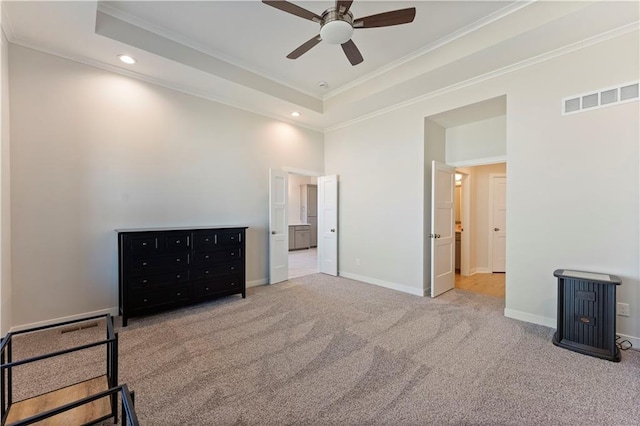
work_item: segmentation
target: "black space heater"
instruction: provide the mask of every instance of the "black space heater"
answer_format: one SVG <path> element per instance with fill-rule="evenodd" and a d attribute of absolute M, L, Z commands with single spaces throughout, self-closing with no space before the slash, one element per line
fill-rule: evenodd
<path fill-rule="evenodd" d="M 621 361 L 620 351 L 616 344 L 616 287 L 621 284 L 621 280 L 616 276 L 598 273 L 559 269 L 554 272 L 554 276 L 558 278 L 557 330 L 553 337 L 553 344 L 580 353 L 616 362 Z"/>

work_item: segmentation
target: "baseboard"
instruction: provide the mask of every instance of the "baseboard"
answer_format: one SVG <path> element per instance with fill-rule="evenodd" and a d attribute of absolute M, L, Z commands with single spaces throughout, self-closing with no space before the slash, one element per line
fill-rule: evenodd
<path fill-rule="evenodd" d="M 339 271 L 339 276 L 375 285 L 410 294 L 423 297 L 425 294 L 424 289 L 415 288 L 395 283 L 350 273 L 342 271 Z"/>
<path fill-rule="evenodd" d="M 631 349 L 633 350 L 640 351 L 640 338 L 626 335 L 619 333 L 615 333 L 620 337 L 619 341 L 626 340 L 627 340 L 633 345 Z"/>
<path fill-rule="evenodd" d="M 537 315 L 525 312 L 504 308 L 504 316 L 510 318 L 545 326 L 555 329 L 557 326 L 557 318 L 550 318 Z"/>
<path fill-rule="evenodd" d="M 557 318 L 550 318 L 528 313 L 505 308 L 504 313 L 505 317 L 545 326 L 555 329 L 557 328 Z M 619 340 L 628 340 L 633 345 L 632 349 L 640 351 L 640 338 L 619 333 L 615 333 L 622 339 Z"/>
<path fill-rule="evenodd" d="M 28 329 L 45 326 L 52 325 L 64 322 L 69 321 L 77 320 L 90 317 L 108 314 L 115 316 L 119 315 L 119 307 L 114 307 L 112 308 L 105 309 L 89 312 L 63 317 L 32 323 L 16 326 L 11 327 L 10 332 L 16 332 Z"/>
<path fill-rule="evenodd" d="M 478 268 L 472 269 L 470 274 L 472 275 L 478 273 L 492 273 L 492 271 L 488 268 L 485 267 L 482 267 Z"/>
<path fill-rule="evenodd" d="M 263 285 L 268 284 L 268 280 L 267 278 L 263 278 L 258 280 L 248 281 L 246 282 L 246 286 L 247 288 L 251 287 L 255 287 Z"/>

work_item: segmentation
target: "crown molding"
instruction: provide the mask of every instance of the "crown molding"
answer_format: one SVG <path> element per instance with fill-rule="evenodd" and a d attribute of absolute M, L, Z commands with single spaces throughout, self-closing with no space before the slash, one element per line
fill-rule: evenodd
<path fill-rule="evenodd" d="M 481 83 L 485 81 L 565 55 L 630 33 L 640 31 L 640 20 L 632 23 L 542 54 L 488 73 L 471 78 L 451 85 L 407 100 L 370 113 L 364 114 L 353 119 L 329 126 L 314 126 L 282 116 L 263 111 L 256 108 L 248 107 L 229 99 L 217 96 L 163 79 L 154 78 L 106 63 L 63 51 L 47 48 L 28 40 L 17 37 L 14 31 L 9 18 L 3 6 L 1 27 L 10 43 L 57 56 L 69 60 L 112 72 L 217 103 L 303 128 L 322 133 L 328 133 L 432 98 Z M 527 0 L 526 5 L 533 3 Z M 100 3 L 99 8 L 105 7 Z M 494 20 L 499 18 L 494 15 Z"/>
<path fill-rule="evenodd" d="M 242 69 L 248 72 L 273 81 L 286 87 L 322 101 L 322 97 L 299 87 L 294 86 L 290 83 L 273 76 L 265 70 L 255 67 L 250 67 L 237 61 L 237 60 L 212 49 L 189 38 L 180 35 L 164 27 L 149 22 L 122 11 L 109 5 L 102 1 L 98 2 L 97 11 L 108 15 L 119 20 L 153 33 L 212 57 L 225 62 Z"/>
<path fill-rule="evenodd" d="M 4 33 L 8 41 L 11 42 L 16 38 L 15 33 L 8 14 L 5 9 L 4 2 L 0 1 L 1 25 L 2 30 Z"/>
<path fill-rule="evenodd" d="M 324 129 L 324 134 L 361 122 L 383 115 L 438 96 L 478 84 L 488 80 L 502 76 L 573 52 L 634 32 L 640 31 L 640 21 L 636 21 L 632 23 L 571 44 L 490 72 L 457 83 L 413 98 L 362 116 L 344 122 L 336 125 L 330 126 Z"/>
<path fill-rule="evenodd" d="M 525 0 L 521 1 L 517 1 L 494 12 L 446 36 L 431 43 L 408 55 L 390 63 L 374 71 L 335 89 L 325 94 L 321 99 L 324 101 L 354 88 L 375 78 L 379 77 L 420 57 L 428 54 L 454 41 L 478 30 L 483 27 L 499 20 L 515 12 L 536 2 L 538 0 Z"/>

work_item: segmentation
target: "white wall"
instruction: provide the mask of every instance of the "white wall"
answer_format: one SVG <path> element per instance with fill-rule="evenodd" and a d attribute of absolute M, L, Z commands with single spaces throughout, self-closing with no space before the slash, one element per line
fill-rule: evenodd
<path fill-rule="evenodd" d="M 339 274 L 383 285 L 393 285 L 399 289 L 422 294 L 423 284 L 422 278 L 423 252 L 421 236 L 423 232 L 423 145 L 424 117 L 407 116 L 398 110 L 384 116 L 383 120 L 371 120 L 353 125 L 325 135 L 325 173 L 330 174 L 339 174 Z"/>
<path fill-rule="evenodd" d="M 471 160 L 500 158 L 506 156 L 506 116 L 499 116 L 488 119 L 474 122 L 463 125 L 446 128 L 446 160 L 447 164 L 455 164 L 467 162 Z"/>
<path fill-rule="evenodd" d="M 425 237 L 422 210 L 430 204 L 423 199 L 423 151 L 432 149 L 424 144 L 424 117 L 507 94 L 507 161 L 509 169 L 507 203 L 508 217 L 506 315 L 554 326 L 556 313 L 556 281 L 552 274 L 556 268 L 570 268 L 606 272 L 619 275 L 625 281 L 618 291 L 618 300 L 631 304 L 631 317 L 618 317 L 618 332 L 637 338 L 640 334 L 639 208 L 639 110 L 637 102 L 561 117 L 560 108 L 562 97 L 637 79 L 639 74 L 639 35 L 637 31 L 528 67 L 495 76 L 480 83 L 429 98 L 332 131 L 325 135 L 325 171 L 341 175 L 340 211 L 341 229 L 339 268 L 345 273 L 413 287 L 418 287 L 422 281 L 422 242 Z M 353 261 L 357 256 L 364 260 L 359 268 Z"/>
<path fill-rule="evenodd" d="M 10 120 L 8 50 L 8 43 L 4 33 L 0 30 L 1 41 L 0 46 L 1 69 L 0 84 L 0 202 L 0 324 L 0 334 L 4 335 L 10 329 L 12 322 L 11 247 L 11 211 L 10 206 L 11 198 L 10 159 Z"/>
<path fill-rule="evenodd" d="M 254 284 L 265 282 L 267 275 L 269 167 L 289 167 L 307 170 L 323 170 L 323 138 L 322 134 L 56 57 L 10 44 L 12 214 L 13 250 L 13 324 L 17 326 L 117 307 L 117 252 L 115 228 L 162 226 L 215 225 L 249 225 L 247 237 L 247 281 Z"/>
<path fill-rule="evenodd" d="M 640 114 L 637 102 L 566 116 L 560 116 L 560 97 L 636 80 L 640 74 L 639 37 L 636 32 L 518 73 L 528 85 L 512 83 L 509 91 L 513 96 L 508 97 L 508 151 L 507 226 L 509 234 L 507 241 L 507 282 L 506 303 L 508 315 L 526 318 L 526 314 L 536 315 L 532 319 L 552 325 L 556 314 L 556 281 L 548 276 L 557 267 L 616 274 L 622 278 L 623 284 L 618 290 L 618 301 L 633 305 L 631 317 L 618 317 L 618 332 L 640 338 L 639 221 L 639 166 Z"/>

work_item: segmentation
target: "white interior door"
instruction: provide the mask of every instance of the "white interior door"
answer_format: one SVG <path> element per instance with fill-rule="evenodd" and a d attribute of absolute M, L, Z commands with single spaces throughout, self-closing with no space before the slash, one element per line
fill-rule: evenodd
<path fill-rule="evenodd" d="M 336 175 L 323 176 L 318 178 L 318 264 L 319 272 L 335 276 L 338 276 L 338 176 Z"/>
<path fill-rule="evenodd" d="M 491 215 L 493 228 L 491 232 L 492 234 L 492 272 L 506 272 L 506 176 L 502 175 L 493 175 L 491 181 L 492 208 Z"/>
<path fill-rule="evenodd" d="M 287 209 L 288 185 L 288 174 L 280 170 L 270 169 L 270 176 L 269 209 L 270 214 L 269 219 L 270 224 L 269 231 L 269 283 L 272 284 L 288 280 L 288 213 Z"/>
<path fill-rule="evenodd" d="M 455 264 L 454 247 L 455 249 L 454 216 L 454 206 L 455 168 L 433 161 L 432 166 L 432 197 L 431 232 L 429 236 L 431 240 L 431 297 L 435 297 L 454 288 L 455 280 L 454 270 Z"/>

